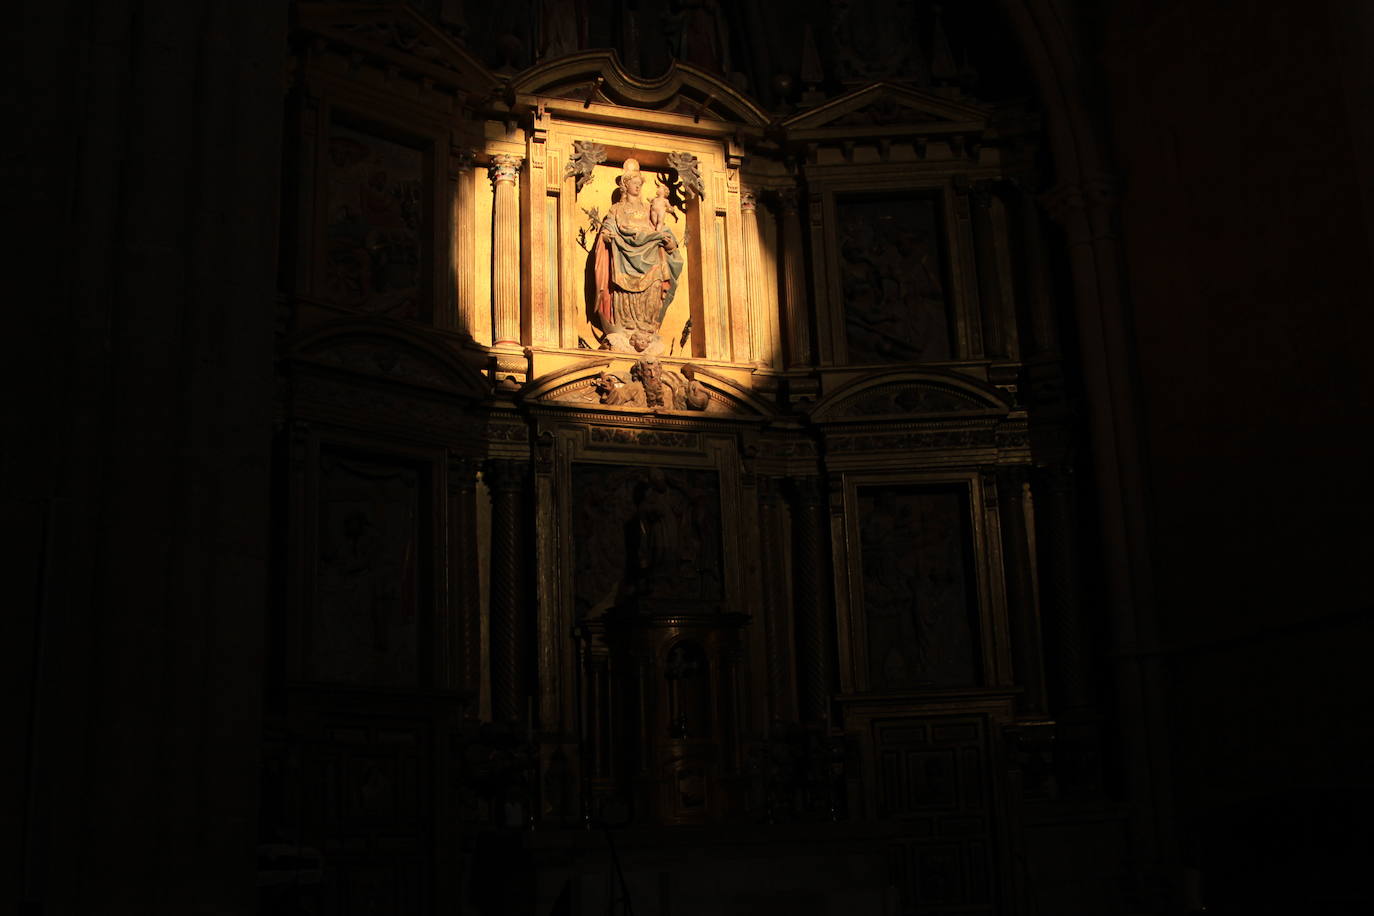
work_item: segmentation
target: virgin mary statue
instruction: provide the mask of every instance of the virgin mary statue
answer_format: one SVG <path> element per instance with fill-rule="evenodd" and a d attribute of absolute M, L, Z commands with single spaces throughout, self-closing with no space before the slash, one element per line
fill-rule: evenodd
<path fill-rule="evenodd" d="M 642 197 L 644 179 L 637 161 L 631 158 L 625 160 L 618 182 L 621 196 L 611 207 L 602 223 L 595 247 L 596 317 L 605 335 L 603 346 L 616 350 L 644 352 L 651 355 L 663 349 L 659 331 L 664 316 L 675 295 L 683 262 L 677 239 L 670 228 L 651 218 L 651 210 Z"/>

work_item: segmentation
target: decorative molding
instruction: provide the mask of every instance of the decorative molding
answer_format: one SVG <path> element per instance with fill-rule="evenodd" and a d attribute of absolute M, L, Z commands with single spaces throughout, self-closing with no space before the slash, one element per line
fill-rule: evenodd
<path fill-rule="evenodd" d="M 990 428 L 952 428 L 899 431 L 894 430 L 830 436 L 825 439 L 828 453 L 846 453 L 857 452 L 977 449 L 995 448 L 997 443 L 995 430 Z"/>
<path fill-rule="evenodd" d="M 511 422 L 495 420 L 490 420 L 483 430 L 482 437 L 489 442 L 514 442 L 523 443 L 529 441 L 529 429 L 527 425 L 521 422 Z"/>
<path fill-rule="evenodd" d="M 700 450 L 700 435 L 692 432 L 664 430 L 630 429 L 621 427 L 591 426 L 589 430 L 589 442 L 598 445 L 603 445 L 683 450 Z"/>

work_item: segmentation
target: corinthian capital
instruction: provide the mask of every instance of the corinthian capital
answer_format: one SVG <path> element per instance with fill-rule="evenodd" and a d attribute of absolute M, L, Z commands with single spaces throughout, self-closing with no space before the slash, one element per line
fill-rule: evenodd
<path fill-rule="evenodd" d="M 514 183 L 517 179 L 523 161 L 522 157 L 506 154 L 495 154 L 491 157 L 490 176 L 494 185 L 504 181 Z"/>

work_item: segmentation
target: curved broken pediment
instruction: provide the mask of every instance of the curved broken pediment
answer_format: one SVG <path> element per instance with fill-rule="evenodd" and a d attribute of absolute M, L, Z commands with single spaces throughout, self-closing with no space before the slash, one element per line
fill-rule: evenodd
<path fill-rule="evenodd" d="M 344 319 L 311 329 L 287 346 L 288 358 L 294 361 L 323 366 L 363 375 L 446 392 L 465 398 L 486 399 L 490 392 L 486 379 L 456 354 L 429 338 L 383 321 L 367 319 Z"/>
<path fill-rule="evenodd" d="M 632 75 L 625 70 L 614 50 L 601 48 L 566 56 L 533 67 L 516 76 L 510 84 L 510 91 L 518 98 L 563 99 L 576 102 L 585 107 L 597 103 L 645 109 L 758 128 L 766 126 L 770 121 L 768 114 L 758 105 L 721 78 L 702 69 L 675 61 L 662 76 L 648 79 Z"/>
<path fill-rule="evenodd" d="M 930 370 L 901 370 L 868 377 L 841 387 L 818 402 L 811 411 L 811 419 L 817 422 L 862 420 L 893 417 L 934 416 L 1002 416 L 1010 412 L 1010 406 L 996 389 L 964 376 Z"/>

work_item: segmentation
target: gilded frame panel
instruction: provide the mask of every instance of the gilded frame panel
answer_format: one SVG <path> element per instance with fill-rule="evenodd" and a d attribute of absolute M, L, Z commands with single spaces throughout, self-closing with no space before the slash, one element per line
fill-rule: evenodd
<path fill-rule="evenodd" d="M 977 609 L 973 648 L 977 681 L 969 687 L 935 688 L 943 692 L 975 690 L 997 685 L 1004 679 L 1004 666 L 999 647 L 1002 630 L 997 602 L 1001 594 L 1000 533 L 990 529 L 981 475 L 974 469 L 945 470 L 876 472 L 843 472 L 839 495 L 842 511 L 832 540 L 837 612 L 837 647 L 839 656 L 841 693 L 862 694 L 875 692 L 871 677 L 869 636 L 864 608 L 864 579 L 859 506 L 860 488 L 885 485 L 910 486 L 961 486 L 966 494 L 974 577 L 973 586 Z"/>

